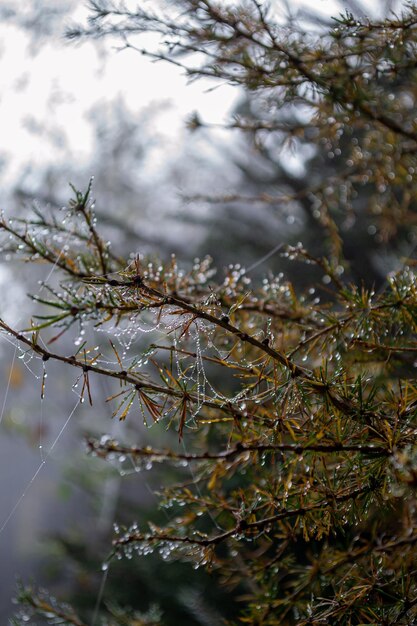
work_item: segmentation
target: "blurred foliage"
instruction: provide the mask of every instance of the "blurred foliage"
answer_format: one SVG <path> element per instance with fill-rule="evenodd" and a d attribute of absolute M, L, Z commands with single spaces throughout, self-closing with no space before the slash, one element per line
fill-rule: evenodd
<path fill-rule="evenodd" d="M 89 27 L 73 29 L 70 37 L 120 35 L 125 47 L 141 49 L 134 36 L 150 32 L 161 36 L 161 46 L 142 50 L 153 58 L 181 65 L 191 78 L 207 76 L 243 87 L 256 100 L 256 116 L 237 116 L 231 126 L 253 133 L 266 157 L 292 143 L 304 155 L 303 187 L 251 199 L 285 207 L 290 217 L 303 209 L 311 247 L 298 243 L 272 248 L 303 277 L 295 286 L 283 273 L 252 281 L 256 264 L 232 266 L 218 278 L 209 258 L 196 260 L 190 269 L 181 269 L 174 256 L 166 263 L 140 255 L 120 259 L 98 229 L 90 185 L 84 193 L 77 190 L 66 208 L 20 220 L 1 220 L 7 254 L 31 262 L 44 261 L 63 273 L 60 285 L 45 285 L 34 301 L 45 307 L 23 332 L 0 320 L 0 327 L 18 347 L 23 359 L 40 359 L 46 368 L 59 361 L 75 373 L 80 400 L 93 403 L 92 377 L 112 382 L 113 417 L 123 422 L 139 414 L 149 429 L 149 442 L 121 441 L 110 435 L 86 438 L 90 454 L 117 465 L 122 476 L 166 465 L 172 468 L 159 492 L 161 511 L 127 520 L 123 501 L 103 575 L 103 590 L 91 605 L 74 609 L 29 586 L 20 590 L 21 613 L 16 625 L 43 616 L 48 624 L 168 624 L 175 594 L 158 599 L 159 574 L 141 568 L 144 561 L 183 562 L 191 588 L 184 591 L 183 607 L 196 603 L 195 623 L 298 624 L 412 624 L 417 618 L 416 420 L 417 416 L 416 357 L 417 287 L 414 266 L 417 124 L 415 117 L 417 8 L 410 2 L 401 13 L 376 21 L 347 12 L 329 25 L 284 22 L 257 0 L 218 4 L 209 0 L 180 0 L 152 10 L 109 1 L 92 1 Z M 118 559 L 140 563 L 124 582 L 127 588 L 147 579 L 148 603 L 138 596 L 135 606 L 117 605 L 111 583 L 106 593 L 106 572 L 119 571 Z M 387 244 L 397 266 L 374 287 L 377 248 Z M 205 577 L 191 568 L 205 570 L 227 592 L 225 613 L 214 587 L 203 591 Z M 80 329 L 74 353 L 59 351 L 60 339 L 72 328 Z M 54 334 L 48 344 L 42 340 L 44 331 L 52 327 Z M 197 115 L 189 124 L 196 129 L 203 124 Z M 165 430 L 177 435 L 165 445 Z M 349 252 L 355 233 L 357 253 Z M 204 196 L 204 202 L 217 202 L 219 198 Z M 227 201 L 243 200 L 241 192 Z"/>

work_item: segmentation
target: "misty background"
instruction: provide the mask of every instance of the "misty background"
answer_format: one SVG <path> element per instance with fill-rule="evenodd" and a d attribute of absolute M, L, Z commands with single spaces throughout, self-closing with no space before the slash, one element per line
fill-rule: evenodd
<path fill-rule="evenodd" d="M 265 193 L 300 192 L 313 176 L 332 175 L 339 165 L 323 167 L 323 157 L 308 145 L 259 148 L 245 133 L 220 127 L 232 123 L 237 113 L 256 118 L 256 101 L 228 85 L 202 80 L 188 84 L 181 70 L 167 64 L 151 62 L 133 50 L 122 50 L 118 40 L 90 41 L 73 45 L 64 39 L 67 27 L 87 19 L 88 9 L 81 0 L 30 0 L 23 5 L 15 1 L 0 0 L 0 206 L 7 215 L 23 215 L 32 208 L 63 207 L 71 197 L 70 182 L 84 190 L 93 175 L 98 222 L 118 253 L 126 257 L 137 253 L 155 255 L 167 260 L 173 252 L 183 264 L 191 264 L 194 257 L 212 255 L 220 273 L 229 263 L 254 264 L 265 256 L 282 242 L 318 241 L 308 221 L 308 200 L 286 204 L 285 209 L 260 201 L 242 202 L 231 198 L 235 190 L 252 197 Z M 19 357 L 19 351 L 1 334 L 0 500 L 0 620 L 3 624 L 13 613 L 12 599 L 17 576 L 49 584 L 54 581 L 57 594 L 73 584 L 78 571 L 61 568 L 62 546 L 50 537 L 88 535 L 93 542 L 110 533 L 121 488 L 119 473 L 86 456 L 79 434 L 94 431 L 118 435 L 120 430 L 140 427 L 111 422 L 111 408 L 101 399 L 111 392 L 97 384 L 93 409 L 81 406 L 63 368 L 57 366 L 47 373 L 45 398 L 41 399 L 42 370 L 35 363 L 30 372 Z M 30 277 L 23 264 L 9 263 L 5 253 L 0 267 L 1 317 L 25 329 L 35 308 L 26 293 L 38 293 L 50 269 L 41 267 Z M 369 280 L 378 280 L 390 267 L 392 256 L 390 250 L 378 251 L 374 240 L 352 247 L 352 264 L 369 267 Z M 315 8 L 322 19 L 350 4 L 355 11 L 386 11 L 389 3 L 320 1 Z M 284 267 L 279 255 L 273 255 L 255 268 L 257 277 Z M 125 492 L 139 490 L 144 503 L 151 503 L 150 487 L 142 475 L 136 488 L 133 476 Z M 85 582 L 87 592 L 97 594 L 100 577 Z M 38 474 L 34 477 L 48 449 L 57 442 Z M 210 194 L 221 200 L 211 203 Z M 363 250 L 357 259 L 354 249 Z"/>

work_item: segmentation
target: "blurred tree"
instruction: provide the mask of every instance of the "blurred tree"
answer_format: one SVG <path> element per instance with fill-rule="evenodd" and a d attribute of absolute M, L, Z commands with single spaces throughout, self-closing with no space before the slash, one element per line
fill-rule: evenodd
<path fill-rule="evenodd" d="M 84 193 L 76 191 L 61 220 L 46 218 L 21 224 L 3 220 L 0 228 L 15 242 L 14 255 L 33 261 L 40 259 L 63 271 L 61 288 L 51 287 L 47 298 L 35 298 L 51 310 L 25 334 L 2 320 L 0 326 L 20 347 L 23 357 L 62 363 L 78 372 L 80 397 L 92 402 L 92 376 L 113 382 L 114 417 L 122 421 L 138 412 L 150 426 L 149 445 L 107 437 L 87 439 L 91 454 L 118 463 L 122 472 L 150 469 L 151 464 L 168 463 L 174 468 L 159 495 L 167 516 L 155 515 L 146 522 L 127 522 L 122 509 L 106 568 L 116 557 L 144 559 L 154 552 L 164 560 L 183 561 L 206 570 L 230 590 L 232 613 L 221 616 L 230 623 L 273 624 L 411 624 L 417 617 L 416 427 L 417 401 L 415 374 L 417 291 L 412 259 L 417 131 L 415 116 L 417 7 L 410 2 L 400 14 L 377 20 L 345 13 L 330 27 L 283 22 L 269 7 L 255 0 L 219 4 L 208 0 L 180 0 L 147 10 L 105 0 L 92 2 L 89 28 L 72 30 L 70 37 L 121 35 L 124 47 L 142 49 L 132 36 L 152 33 L 161 37 L 161 45 L 143 53 L 184 67 L 190 77 L 207 76 L 239 86 L 256 97 L 249 99 L 257 114 L 237 117 L 232 125 L 255 133 L 263 159 L 265 185 L 279 162 L 279 197 L 261 197 L 273 206 L 286 206 L 287 216 L 310 228 L 313 253 L 300 243 L 281 250 L 288 262 L 302 263 L 304 289 L 292 285 L 283 275 L 266 277 L 260 286 L 251 281 L 250 270 L 235 265 L 214 285 L 214 272 L 208 259 L 198 260 L 188 272 L 180 268 L 174 258 L 164 263 L 141 256 L 120 259 L 98 232 L 89 189 Z M 31 588 L 20 590 L 24 614 L 15 623 L 19 624 L 41 615 L 51 624 L 168 624 L 169 608 L 162 614 L 138 599 L 131 608 L 114 606 L 114 591 L 77 613 Z M 367 247 L 371 236 L 379 246 L 389 241 L 396 267 L 377 291 L 363 283 L 379 278 L 375 252 L 354 256 L 352 228 L 359 247 Z M 93 333 L 91 341 L 80 335 L 74 355 L 42 342 L 44 328 L 58 327 L 58 337 L 76 325 Z M 302 164 L 279 154 L 285 142 L 294 142 Z M 109 348 L 97 347 L 94 332 L 106 333 L 111 340 Z M 316 295 L 317 272 L 326 291 L 323 303 Z M 219 604 L 214 615 L 204 610 L 199 622 L 218 620 Z M 177 431 L 177 441 L 165 443 L 164 429 Z M 196 116 L 191 125 L 202 125 Z"/>
<path fill-rule="evenodd" d="M 114 246 L 140 246 L 149 251 L 168 247 L 163 232 L 156 228 L 150 216 L 155 207 L 156 200 L 152 191 L 155 185 L 162 185 L 164 173 L 159 180 L 156 174 L 150 183 L 147 167 L 154 150 L 160 150 L 161 137 L 155 135 L 155 118 L 159 109 L 154 104 L 140 114 L 134 113 L 128 108 L 122 98 L 104 103 L 98 102 L 88 113 L 92 134 L 92 157 L 86 162 L 70 162 L 64 167 L 62 162 L 49 164 L 41 170 L 31 163 L 19 181 L 15 182 L 11 201 L 17 206 L 36 202 L 44 206 L 49 204 L 54 211 L 65 203 L 69 180 L 76 182 L 84 179 L 94 171 L 95 184 L 99 190 L 97 200 L 100 204 L 100 221 L 114 241 Z M 40 135 L 45 133 L 45 127 L 40 127 L 32 131 Z M 65 150 L 70 161 L 70 150 L 68 145 Z M 63 130 L 58 130 L 64 143 Z"/>
<path fill-rule="evenodd" d="M 408 201 L 409 186 L 391 184 L 381 200 L 381 184 L 377 185 L 379 167 L 375 159 L 377 146 L 369 147 L 364 131 L 364 119 L 344 125 L 335 119 L 337 142 L 332 141 L 331 132 L 327 133 L 327 121 L 333 122 L 332 115 L 320 122 L 322 127 L 320 131 L 310 103 L 309 110 L 298 97 L 289 102 L 271 105 L 271 90 L 258 88 L 247 90 L 228 128 L 242 131 L 238 145 L 229 147 L 230 158 L 242 172 L 238 191 L 215 195 L 201 194 L 193 199 L 212 207 L 205 224 L 208 230 L 207 249 L 212 253 L 218 246 L 229 263 L 239 258 L 250 264 L 274 247 L 278 231 L 283 242 L 295 243 L 301 239 L 313 254 L 319 254 L 325 237 L 339 238 L 345 261 L 353 277 L 369 285 L 382 283 L 387 272 L 398 267 L 398 257 L 406 256 L 415 244 L 415 204 Z M 367 78 L 378 84 L 387 97 L 401 99 L 408 93 L 412 102 L 414 94 L 409 94 L 410 78 L 409 72 L 395 71 L 395 78 L 377 70 L 373 76 Z M 332 22 L 311 11 L 301 11 L 297 20 L 323 32 L 332 28 Z M 188 123 L 194 131 L 211 127 L 196 114 Z M 291 273 L 292 269 L 276 256 L 269 261 L 276 270 L 283 269 Z M 356 17 L 365 16 L 364 8 L 354 2 L 350 6 Z M 367 145 L 366 160 L 362 160 L 364 145 Z M 253 241 L 254 228 L 260 235 Z M 296 282 L 303 278 L 290 274 Z M 352 51 L 352 63 L 357 61 Z"/>

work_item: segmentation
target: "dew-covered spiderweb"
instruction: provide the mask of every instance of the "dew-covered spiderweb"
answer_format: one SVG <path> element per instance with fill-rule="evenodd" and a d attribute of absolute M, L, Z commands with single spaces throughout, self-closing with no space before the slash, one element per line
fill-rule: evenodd
<path fill-rule="evenodd" d="M 0 336 L 3 358 L 9 357 L 7 364 L 3 361 L 7 379 L 1 404 L 0 421 L 2 427 L 2 449 L 7 450 L 10 435 L 13 435 L 11 447 L 17 447 L 19 452 L 10 466 L 10 455 L 3 455 L 2 475 L 7 477 L 6 488 L 1 492 L 6 504 L 1 505 L 0 530 L 0 540 L 4 549 L 16 533 L 4 532 L 16 524 L 16 515 L 23 503 L 32 491 L 33 485 L 39 481 L 47 465 L 58 450 L 59 456 L 64 452 L 59 449 L 60 442 L 79 405 L 79 396 L 75 402 L 67 397 L 57 411 L 50 406 L 51 414 L 45 414 L 45 393 L 47 386 L 47 368 L 45 362 L 9 334 L 2 332 Z M 60 258 L 72 236 L 68 234 L 60 239 L 60 247 L 55 260 L 44 273 L 36 289 L 31 291 L 37 297 L 42 297 L 46 284 L 55 279 Z M 29 322 L 26 305 L 20 302 L 20 313 L 16 314 L 16 303 L 12 301 L 9 313 L 7 298 L 1 316 L 7 319 L 11 315 L 13 327 L 19 329 L 27 328 Z M 44 515 L 39 509 L 44 503 L 40 494 L 38 504 L 26 506 L 26 511 L 35 510 L 34 532 L 39 521 Z M 29 455 L 18 441 L 15 445 L 16 433 L 21 433 L 22 438 L 29 440 L 30 448 L 38 451 Z M 14 563 L 12 558 L 10 565 L 11 577 L 14 581 L 17 572 L 12 569 Z M 21 454 L 26 456 L 22 464 Z M 50 474 L 54 473 L 52 466 Z M 20 527 L 23 520 L 19 520 Z M 12 539 L 13 546 L 16 540 Z M 16 487 L 18 491 L 12 492 Z"/>
<path fill-rule="evenodd" d="M 26 384 L 33 389 L 37 399 L 32 404 L 32 412 L 37 415 L 36 440 L 38 462 L 0 521 L 0 538 L 14 519 L 27 494 L 41 478 L 43 471 L 57 450 L 72 419 L 81 412 L 93 411 L 97 395 L 107 395 L 113 405 L 113 422 L 99 425 L 102 433 L 97 442 L 102 446 L 120 437 L 125 439 L 126 417 L 139 414 L 149 431 L 158 431 L 152 436 L 155 442 L 162 432 L 164 444 L 168 441 L 166 431 L 171 429 L 180 433 L 177 449 L 181 454 L 173 464 L 180 469 L 200 496 L 199 478 L 192 463 L 187 458 L 189 451 L 188 435 L 198 431 L 204 406 L 211 403 L 221 410 L 232 404 L 245 412 L 245 397 L 240 388 L 230 389 L 229 381 L 213 380 L 212 371 L 214 365 L 227 359 L 229 367 L 249 371 L 255 364 L 242 353 L 238 362 L 232 359 L 230 339 L 215 337 L 214 325 L 207 319 L 198 319 L 186 310 L 179 314 L 177 305 L 156 307 L 149 296 L 144 306 L 132 307 L 131 315 L 94 317 L 90 310 L 77 316 L 76 324 L 66 328 L 67 317 L 63 315 L 52 335 L 36 334 L 36 340 L 45 353 L 71 354 L 73 359 L 85 359 L 85 369 L 73 368 L 70 362 L 58 365 L 65 373 L 65 383 L 58 392 L 68 406 L 68 396 L 76 397 L 50 436 L 51 404 L 47 404 L 49 396 L 56 396 L 52 385 L 57 385 L 57 363 L 5 331 L 0 336 L 2 341 L 12 345 L 11 362 L 0 417 L 0 425 L 4 418 L 10 398 L 10 387 L 16 363 L 26 371 Z M 132 274 L 117 271 L 113 280 L 80 285 L 74 283 L 60 284 L 60 263 L 73 245 L 74 231 L 70 228 L 66 232 L 64 218 L 59 226 L 64 230 L 56 238 L 55 245 L 60 248 L 37 289 L 32 291 L 33 300 L 40 302 L 54 300 L 59 304 L 76 298 L 81 289 L 86 302 L 103 303 L 111 311 L 129 300 L 121 287 L 114 303 L 114 287 Z M 242 303 L 251 288 L 250 273 L 264 263 L 283 247 L 279 244 L 246 269 L 240 265 L 230 266 L 223 282 L 217 287 L 211 287 L 210 282 L 214 275 L 209 259 L 196 260 L 187 279 L 194 289 L 201 289 L 203 305 L 220 314 L 219 293 L 234 295 L 238 286 Z M 106 459 L 116 470 L 120 477 L 140 474 L 141 485 L 156 499 L 155 486 L 143 474 L 143 470 L 149 470 L 162 459 L 125 454 L 106 454 Z M 146 280 L 154 284 L 176 280 L 180 289 L 187 284 L 185 274 L 173 260 L 168 270 L 158 263 L 141 260 L 141 269 Z M 112 558 L 131 557 L 134 552 L 145 554 L 154 550 L 150 545 L 112 552 L 103 561 L 101 580 L 98 585 L 92 624 L 98 623 L 103 595 Z M 190 390 L 190 401 L 184 409 L 184 419 L 180 416 L 175 391 L 165 398 L 158 396 L 158 388 L 172 387 L 169 377 L 178 381 L 181 390 Z M 95 368 L 100 371 L 126 373 L 127 382 L 94 375 L 90 370 Z M 250 328 L 253 336 L 261 341 L 269 334 L 268 323 L 263 328 Z M 27 331 L 28 323 L 24 312 L 13 322 L 13 328 Z M 165 544 L 158 548 L 162 559 L 170 559 L 175 547 Z M 117 512 L 103 502 L 107 517 L 117 518 Z M 167 522 L 172 517 L 168 501 L 163 509 Z M 214 528 L 221 530 L 216 516 L 208 510 Z M 93 456 L 98 454 L 93 444 L 89 449 Z M 157 386 L 155 372 L 164 382 Z M 132 385 L 131 378 L 137 377 L 140 384 Z M 162 359 L 163 367 L 157 365 L 157 358 Z M 116 535 L 120 530 L 114 518 Z M 129 530 L 137 528 L 134 523 Z"/>
<path fill-rule="evenodd" d="M 104 555 L 93 608 L 92 625 L 98 626 L 112 560 L 156 553 L 165 561 L 183 556 L 197 567 L 206 564 L 209 554 L 184 536 L 166 535 L 158 542 L 159 529 L 154 526 L 152 538 L 145 534 L 139 522 L 133 521 L 129 527 L 119 523 L 116 502 L 121 479 L 136 476 L 141 498 L 146 491 L 160 504 L 168 526 L 175 526 L 179 500 L 161 490 L 159 496 L 155 495 L 154 471 L 167 461 L 185 485 L 190 502 L 206 498 L 208 480 L 203 464 L 194 464 L 195 456 L 204 460 L 207 433 L 217 436 L 216 445 L 225 455 L 230 450 L 237 412 L 243 430 L 248 426 L 256 434 L 248 409 L 262 421 L 262 406 L 274 405 L 282 380 L 287 386 L 284 402 L 295 412 L 299 410 L 297 391 L 291 380 L 275 377 L 275 365 L 266 357 L 269 344 L 279 345 L 279 336 L 267 308 L 259 315 L 244 314 L 265 301 L 252 299 L 253 288 L 251 273 L 283 249 L 280 243 L 247 268 L 237 264 L 228 267 L 223 277 L 216 275 L 208 258 L 196 259 L 190 269 L 180 269 L 174 257 L 165 264 L 138 255 L 124 262 L 114 261 L 107 273 L 107 247 L 96 238 L 95 223 L 87 216 L 87 232 L 77 238 L 72 226 L 65 227 L 65 218 L 54 226 L 57 233 L 49 268 L 37 289 L 32 289 L 32 297 L 39 306 L 45 304 L 58 311 L 55 317 L 39 317 L 30 325 L 23 311 L 11 326 L 20 332 L 8 332 L 4 325 L 1 337 L 4 344 L 11 344 L 11 364 L 1 405 L 0 424 L 4 425 L 17 363 L 25 370 L 27 384 L 35 394 L 30 413 L 36 421 L 37 462 L 0 521 L 0 538 L 15 519 L 25 497 L 42 476 L 54 457 L 73 418 L 96 413 L 98 420 L 86 440 L 88 453 L 112 467 L 117 480 L 108 482 L 102 492 L 102 504 L 96 527 L 113 526 L 116 547 Z M 294 294 L 282 276 L 271 275 L 262 282 L 262 294 L 281 303 L 291 302 Z M 224 529 L 217 504 L 208 506 L 203 514 L 213 533 L 221 534 Z M 297 329 L 294 346 L 300 363 L 307 362 L 309 351 L 298 351 L 305 340 Z M 52 431 L 53 398 L 66 408 Z M 95 245 L 96 254 L 89 259 L 76 250 Z M 289 254 L 291 258 L 305 253 L 300 243 Z M 282 501 L 284 505 L 291 485 L 289 481 L 283 485 Z M 307 296 L 315 306 L 319 303 L 313 288 Z M 323 326 L 322 313 L 317 313 L 314 321 Z M 58 369 L 65 373 L 62 386 L 57 377 Z M 125 536 L 140 537 L 138 541 L 122 541 Z M 76 277 L 62 281 L 62 271 Z M 268 371 L 264 379 L 253 372 Z M 256 350 L 249 349 L 250 342 L 255 342 Z M 302 454 L 294 462 L 303 463 Z M 236 327 L 229 324 L 236 317 Z"/>

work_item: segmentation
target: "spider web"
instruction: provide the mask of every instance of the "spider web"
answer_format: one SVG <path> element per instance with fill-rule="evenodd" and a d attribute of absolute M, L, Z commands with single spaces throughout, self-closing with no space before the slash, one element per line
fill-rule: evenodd
<path fill-rule="evenodd" d="M 80 400 L 78 393 L 76 403 L 65 410 L 65 406 L 51 407 L 51 413 L 64 410 L 64 417 L 60 424 L 55 415 L 45 415 L 45 392 L 47 380 L 46 364 L 34 353 L 25 349 L 13 338 L 2 332 L 0 336 L 4 344 L 11 344 L 13 349 L 9 365 L 9 373 L 0 412 L 0 426 L 4 424 L 4 418 L 10 405 L 22 410 L 19 406 L 19 401 L 12 397 L 13 377 L 24 367 L 27 373 L 23 380 L 18 383 L 31 393 L 24 392 L 25 399 L 30 402 L 30 417 L 23 420 L 23 428 L 27 426 L 34 435 L 31 439 L 38 438 L 33 443 L 38 448 L 38 460 L 34 459 L 35 469 L 28 469 L 31 455 L 21 449 L 20 442 L 17 442 L 18 450 L 15 467 L 10 467 L 10 455 L 6 453 L 0 466 L 3 476 L 8 476 L 7 487 L 2 495 L 10 499 L 10 486 L 23 481 L 25 485 L 16 491 L 11 505 L 1 507 L 0 528 L 0 545 L 10 553 L 11 547 L 16 545 L 16 536 L 22 524 L 22 519 L 16 520 L 16 515 L 44 471 L 46 466 L 53 460 L 53 455 L 79 406 Z M 35 520 L 23 520 L 23 526 L 30 525 L 30 534 L 36 533 L 36 526 L 40 524 L 50 526 L 50 522 L 42 518 L 49 512 L 50 502 L 45 493 L 38 489 L 39 495 L 31 497 L 31 504 L 26 503 L 26 510 L 35 512 Z M 68 243 L 69 236 L 63 243 L 61 250 L 36 293 L 38 297 L 48 282 L 56 271 L 59 260 Z M 12 322 L 16 328 L 27 323 L 24 312 Z M 18 566 L 21 560 L 14 553 L 9 558 L 9 568 L 16 560 Z M 49 441 L 45 434 L 46 425 L 52 426 Z M 56 476 L 52 468 L 47 479 L 56 481 Z M 33 417 L 38 413 L 37 426 L 33 422 Z M 38 503 L 33 507 L 33 498 L 38 498 Z M 15 573 L 10 571 L 14 584 Z M 4 581 L 6 569 L 1 573 Z M 16 436 L 11 444 L 14 449 Z M 36 400 L 30 400 L 35 393 Z M 14 531 L 10 528 L 15 523 Z M 39 362 L 41 362 L 41 369 L 39 372 Z M 42 519 L 38 518 L 40 512 Z M 10 532 L 5 534 L 6 529 Z"/>
<path fill-rule="evenodd" d="M 213 386 L 207 373 L 204 359 L 207 351 L 215 349 L 221 359 L 224 355 L 210 339 L 211 331 L 210 324 L 200 320 L 194 322 L 192 336 L 195 349 L 195 357 L 193 366 L 184 366 L 185 359 L 178 348 L 180 344 L 180 333 L 175 319 L 171 320 L 168 315 L 159 320 L 154 316 L 147 319 L 135 320 L 135 324 L 116 324 L 96 330 L 117 340 L 122 361 L 127 364 L 137 357 L 130 354 L 132 347 L 137 339 L 148 334 L 152 337 L 171 335 L 177 377 L 196 388 L 197 401 L 186 423 L 190 428 L 207 398 L 219 400 L 220 405 L 241 400 L 239 392 L 232 397 L 225 395 Z M 45 409 L 45 398 L 48 388 L 48 364 L 43 361 L 41 357 L 19 345 L 14 338 L 1 334 L 3 340 L 13 345 L 10 371 L 0 414 L 0 425 L 5 414 L 11 389 L 12 373 L 18 359 L 24 365 L 35 382 L 34 387 L 39 398 L 38 439 L 39 462 L 23 488 L 18 493 L 13 504 L 0 522 L 0 541 L 6 528 L 12 523 L 27 494 L 38 480 L 60 442 L 79 406 L 84 399 L 79 390 L 83 374 L 77 376 L 71 390 L 77 395 L 76 402 L 68 411 L 58 431 L 49 443 L 45 442 L 44 428 L 50 418 Z M 128 461 L 116 459 L 114 465 L 121 476 L 137 473 L 144 469 L 151 469 L 152 463 L 142 464 L 129 457 Z M 96 624 L 99 614 L 109 570 L 109 561 L 105 559 L 102 566 L 102 574 L 97 593 L 92 626 Z M 241 267 L 237 273 L 241 276 L 248 274 L 271 257 L 281 249 L 283 244 L 279 244 L 245 270 Z M 192 465 L 188 460 L 180 462 L 189 474 L 196 491 L 201 493 Z M 118 367 L 117 359 L 104 355 L 95 363 L 107 367 Z M 56 270 L 60 255 L 42 283 L 36 295 L 40 294 Z M 78 347 L 84 340 L 85 331 L 82 325 L 80 332 L 73 342 Z M 155 497 L 154 490 L 146 479 L 141 475 L 141 480 L 145 488 Z M 146 367 L 149 359 L 146 355 L 136 362 L 136 367 Z M 185 454 L 189 453 L 184 437 L 181 444 Z M 214 516 L 210 513 L 213 524 L 216 528 L 220 528 Z M 23 316 L 13 323 L 16 328 L 23 321 Z M 67 248 L 67 239 L 62 246 L 61 254 Z M 170 519 L 169 511 L 164 508 L 165 516 Z M 205 346 L 201 340 L 201 336 L 205 337 Z M 253 365 L 249 361 L 248 368 Z M 112 435 L 102 435 L 107 438 Z M 131 466 L 129 470 L 127 463 Z"/>

